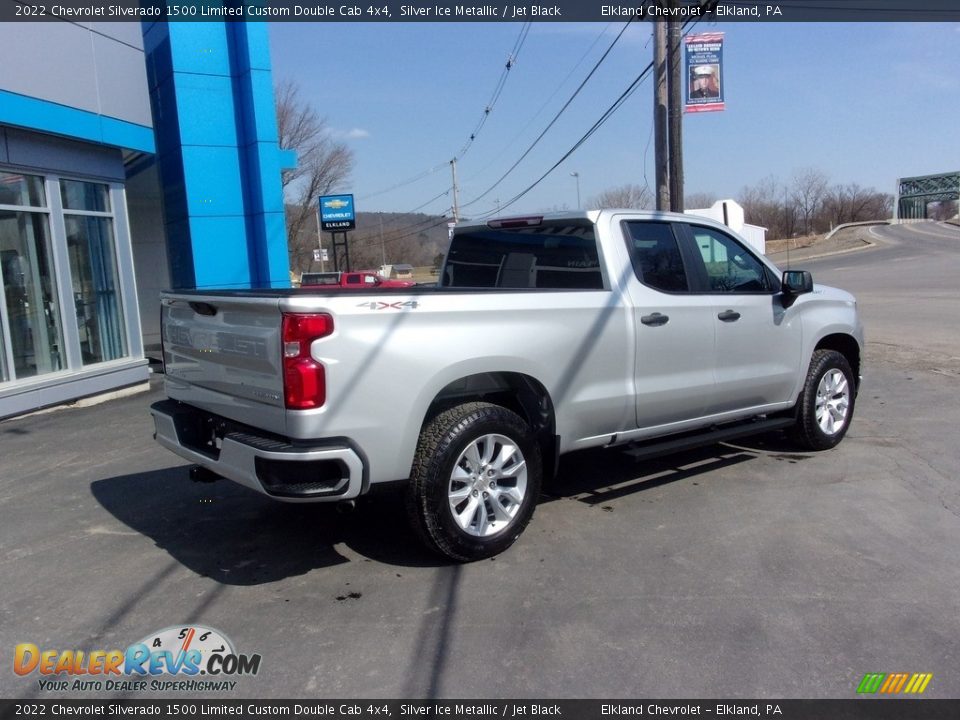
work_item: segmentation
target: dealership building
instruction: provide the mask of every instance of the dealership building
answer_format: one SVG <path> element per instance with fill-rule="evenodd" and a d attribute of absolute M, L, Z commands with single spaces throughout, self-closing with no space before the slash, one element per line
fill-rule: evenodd
<path fill-rule="evenodd" d="M 96 394 L 144 386 L 150 372 L 145 353 L 160 348 L 159 291 L 171 287 L 285 287 L 289 280 L 280 170 L 296 160 L 278 146 L 267 30 L 263 23 L 145 23 L 49 21 L 0 25 L 0 205 L 0 419 Z"/>

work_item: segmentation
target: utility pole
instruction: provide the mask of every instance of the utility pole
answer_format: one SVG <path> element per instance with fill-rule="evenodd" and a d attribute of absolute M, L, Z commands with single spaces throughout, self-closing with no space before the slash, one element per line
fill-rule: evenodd
<path fill-rule="evenodd" d="M 574 171 L 569 174 L 575 178 L 576 184 L 577 205 L 577 209 L 581 209 L 580 183 L 579 179 L 580 176 L 578 171 Z"/>
<path fill-rule="evenodd" d="M 684 212 L 684 184 L 682 138 L 681 71 L 681 21 L 672 17 L 667 22 L 667 36 L 669 48 L 667 58 L 669 77 L 669 134 L 668 146 L 669 152 L 669 166 L 668 173 L 670 189 L 670 210 L 679 213 Z M 676 0 L 670 0 L 670 6 L 675 9 L 678 4 Z"/>
<path fill-rule="evenodd" d="M 670 206 L 670 192 L 669 188 L 667 120 L 669 100 L 667 82 L 667 26 L 663 20 L 654 20 L 654 115 L 656 194 L 656 210 L 668 210 Z"/>
<path fill-rule="evenodd" d="M 320 209 L 318 204 L 316 213 L 318 246 L 320 253 L 321 268 L 321 272 L 325 272 L 325 262 L 323 258 L 322 235 L 321 231 L 320 216 Z"/>
<path fill-rule="evenodd" d="M 378 212 L 379 224 L 379 231 L 381 243 L 381 248 L 382 260 L 381 267 L 386 266 L 385 257 L 385 244 L 383 235 L 382 212 Z"/>
<path fill-rule="evenodd" d="M 459 223 L 459 211 L 458 190 L 456 166 L 456 157 L 450 161 L 450 163 L 452 170 L 453 194 L 453 218 L 455 223 Z"/>

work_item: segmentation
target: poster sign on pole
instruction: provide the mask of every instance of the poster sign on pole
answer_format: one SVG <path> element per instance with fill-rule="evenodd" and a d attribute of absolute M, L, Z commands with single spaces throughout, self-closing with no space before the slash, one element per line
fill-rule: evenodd
<path fill-rule="evenodd" d="M 685 65 L 687 80 L 687 92 L 684 112 L 700 112 L 721 111 L 725 109 L 725 92 L 722 68 L 723 62 L 723 48 L 724 32 L 715 32 L 686 36 L 685 41 L 686 52 Z"/>
<path fill-rule="evenodd" d="M 338 232 L 351 230 L 356 227 L 355 220 L 354 199 L 352 194 L 344 195 L 322 196 L 318 199 L 322 229 L 331 232 Z"/>

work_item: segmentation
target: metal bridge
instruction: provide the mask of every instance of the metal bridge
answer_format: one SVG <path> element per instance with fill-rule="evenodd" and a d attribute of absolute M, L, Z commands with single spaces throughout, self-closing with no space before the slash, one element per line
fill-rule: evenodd
<path fill-rule="evenodd" d="M 898 184 L 897 202 L 895 207 L 897 219 L 924 219 L 928 217 L 927 212 L 928 204 L 932 202 L 946 202 L 954 200 L 960 200 L 960 171 L 947 173 L 899 179 Z"/>

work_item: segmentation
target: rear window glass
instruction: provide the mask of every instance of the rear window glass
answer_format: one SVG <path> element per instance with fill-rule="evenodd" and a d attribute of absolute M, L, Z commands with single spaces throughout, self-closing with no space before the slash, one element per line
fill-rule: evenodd
<path fill-rule="evenodd" d="M 567 224 L 516 229 L 485 229 L 455 235 L 450 247 L 441 285 L 445 287 L 484 288 L 505 288 L 572 289 L 595 290 L 603 289 L 603 281 L 593 224 L 573 225 Z"/>
<path fill-rule="evenodd" d="M 627 243 L 634 269 L 639 280 L 650 287 L 667 292 L 688 292 L 689 286 L 678 242 L 669 223 L 640 221 L 625 223 L 628 231 Z"/>
<path fill-rule="evenodd" d="M 339 275 L 336 273 L 304 273 L 301 278 L 301 285 L 339 285 Z"/>

